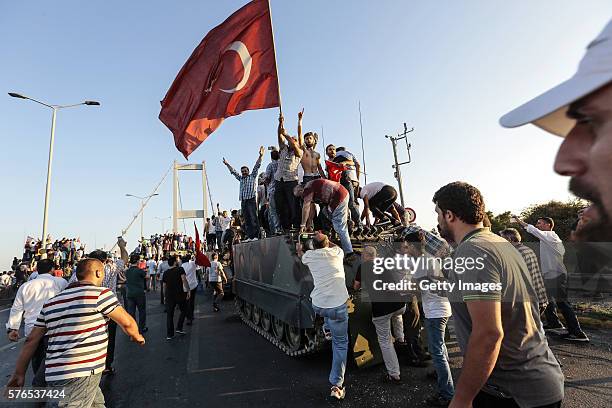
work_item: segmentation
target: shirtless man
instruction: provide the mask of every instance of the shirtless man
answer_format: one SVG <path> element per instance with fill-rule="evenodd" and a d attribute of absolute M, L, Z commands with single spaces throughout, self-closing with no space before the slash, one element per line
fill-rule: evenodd
<path fill-rule="evenodd" d="M 304 110 L 303 108 L 302 111 L 298 113 L 298 125 L 297 129 L 298 135 L 298 141 L 303 153 L 300 163 L 304 172 L 302 181 L 302 185 L 304 185 L 310 181 L 326 177 L 320 162 L 320 154 L 314 150 L 318 141 L 318 135 L 314 132 L 309 132 L 302 136 L 302 121 Z M 316 212 L 314 201 L 311 205 L 310 215 L 307 224 L 307 230 L 314 230 L 314 219 Z"/>

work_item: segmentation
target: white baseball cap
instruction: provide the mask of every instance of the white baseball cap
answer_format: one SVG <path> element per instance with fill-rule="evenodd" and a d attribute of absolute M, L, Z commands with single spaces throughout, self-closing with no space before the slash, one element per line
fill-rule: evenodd
<path fill-rule="evenodd" d="M 586 53 L 580 63 L 577 71 L 571 78 L 522 105 L 501 117 L 500 123 L 503 127 L 512 128 L 531 123 L 549 132 L 563 137 L 567 135 L 575 125 L 575 121 L 565 115 L 570 104 L 595 91 L 612 81 L 612 20 L 610 20 L 602 31 L 587 47 Z"/>

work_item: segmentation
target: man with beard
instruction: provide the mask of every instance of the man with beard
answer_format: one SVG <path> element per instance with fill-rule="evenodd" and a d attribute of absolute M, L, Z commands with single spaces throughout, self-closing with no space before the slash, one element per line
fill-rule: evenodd
<path fill-rule="evenodd" d="M 454 182 L 440 188 L 433 196 L 441 237 L 457 244 L 452 256 L 454 267 L 448 277 L 449 282 L 455 284 L 454 290 L 448 292 L 454 318 L 457 339 L 464 357 L 463 366 L 450 407 L 560 407 L 564 396 L 564 378 L 558 363 L 549 347 L 541 324 L 536 296 L 526 264 L 518 251 L 505 239 L 496 235 L 483 226 L 485 207 L 483 197 L 478 189 L 466 183 Z"/>
<path fill-rule="evenodd" d="M 571 78 L 503 116 L 499 121 L 503 127 L 516 127 L 531 123 L 551 133 L 564 138 L 558 151 L 554 166 L 555 171 L 561 175 L 570 177 L 569 189 L 577 196 L 588 200 L 592 203 L 581 215 L 590 221 L 575 230 L 574 239 L 582 242 L 582 249 L 588 248 L 598 254 L 597 258 L 602 260 L 595 275 L 612 267 L 612 167 L 610 160 L 612 152 L 612 21 L 611 19 L 600 34 L 590 43 L 577 71 Z"/>
<path fill-rule="evenodd" d="M 318 137 L 317 133 L 309 132 L 302 136 L 302 121 L 304 110 L 303 108 L 302 111 L 298 113 L 298 142 L 303 153 L 300 163 L 304 172 L 302 182 L 302 186 L 311 181 L 324 177 L 325 177 L 325 174 L 320 163 L 320 154 L 314 150 L 318 141 Z M 316 208 L 313 202 L 311 206 L 309 219 L 307 223 L 307 230 L 314 230 L 313 221 L 316 215 Z"/>
<path fill-rule="evenodd" d="M 287 133 L 284 127 L 284 119 L 281 113 L 279 117 L 279 122 L 277 131 L 279 150 L 278 168 L 274 176 L 275 182 L 275 193 L 274 198 L 276 202 L 276 207 L 282 228 L 286 231 L 299 226 L 299 215 L 293 190 L 298 183 L 298 167 L 303 153 L 298 140 Z"/>

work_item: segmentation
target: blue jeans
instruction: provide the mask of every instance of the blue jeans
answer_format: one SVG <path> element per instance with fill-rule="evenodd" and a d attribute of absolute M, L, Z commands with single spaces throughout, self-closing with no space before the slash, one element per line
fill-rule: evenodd
<path fill-rule="evenodd" d="M 338 234 L 340 239 L 342 249 L 344 250 L 345 254 L 352 253 L 353 250 L 348 230 L 347 219 L 348 221 L 348 207 L 349 197 L 347 196 L 336 208 L 331 214 L 331 218 L 334 229 Z"/>
<path fill-rule="evenodd" d="M 449 318 L 426 318 L 425 323 L 427 331 L 428 343 L 428 348 L 432 358 L 432 362 L 437 374 L 437 380 L 438 390 L 441 396 L 447 399 L 452 399 L 454 394 L 454 385 L 448 361 L 448 353 L 444 338 L 445 329 Z"/>
<path fill-rule="evenodd" d="M 344 171 L 341 176 L 340 183 L 348 191 L 349 195 L 348 206 L 350 213 L 351 218 L 355 224 L 355 228 L 362 227 L 362 223 L 360 219 L 359 211 L 355 201 L 355 193 L 353 184 L 351 180 L 349 179 L 347 171 Z"/>
<path fill-rule="evenodd" d="M 274 190 L 269 194 L 268 201 L 269 204 L 268 209 L 268 215 L 270 230 L 271 233 L 276 233 L 283 230 L 282 229 L 276 208 L 276 201 L 274 195 Z"/>
<path fill-rule="evenodd" d="M 334 308 L 319 308 L 313 304 L 313 309 L 316 314 L 324 317 L 326 327 L 331 331 L 332 337 L 332 346 L 333 356 L 332 365 L 329 377 L 330 384 L 342 387 L 343 385 L 347 359 L 348 343 L 348 315 L 347 304 L 342 305 Z"/>
<path fill-rule="evenodd" d="M 241 209 L 243 217 L 244 217 L 245 225 L 246 238 L 251 239 L 258 237 L 259 233 L 259 227 L 257 215 L 257 207 L 255 197 L 250 199 L 242 200 L 241 203 Z"/>

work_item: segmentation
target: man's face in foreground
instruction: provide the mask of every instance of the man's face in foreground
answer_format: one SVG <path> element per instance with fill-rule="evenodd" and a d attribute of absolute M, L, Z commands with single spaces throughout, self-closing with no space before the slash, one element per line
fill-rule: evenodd
<path fill-rule="evenodd" d="M 307 148 L 313 148 L 315 143 L 315 140 L 313 135 L 309 133 L 309 134 L 306 135 L 304 139 L 304 142 Z"/>
<path fill-rule="evenodd" d="M 557 173 L 571 177 L 569 189 L 576 195 L 592 202 L 592 206 L 585 210 L 584 216 L 588 217 L 590 221 L 578 235 L 579 239 L 585 241 L 612 241 L 612 83 L 572 104 L 568 111 L 568 116 L 576 119 L 576 125 L 565 138 L 557 154 L 554 168 Z"/>

